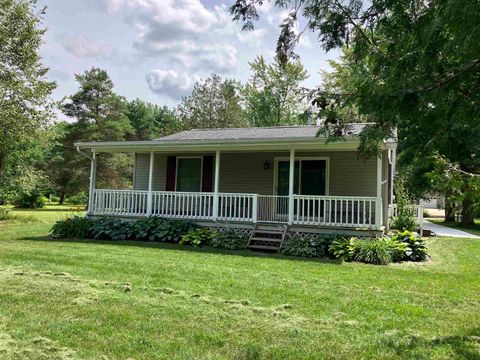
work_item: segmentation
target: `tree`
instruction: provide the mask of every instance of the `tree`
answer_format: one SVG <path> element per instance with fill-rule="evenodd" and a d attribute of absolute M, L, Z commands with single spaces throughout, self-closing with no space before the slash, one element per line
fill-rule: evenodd
<path fill-rule="evenodd" d="M 203 128 L 213 128 L 242 127 L 246 124 L 240 102 L 239 85 L 236 81 L 228 79 L 223 80 L 218 74 L 212 74 L 209 78 L 196 82 L 191 95 L 183 98 L 181 102 L 176 108 L 176 112 L 182 129 Z"/>
<path fill-rule="evenodd" d="M 467 2 L 460 0 L 430 1 L 390 0 L 375 0 L 370 2 L 354 1 L 305 0 L 274 2 L 279 6 L 292 5 L 292 10 L 282 25 L 277 48 L 278 58 L 283 59 L 292 57 L 298 36 L 293 30 L 298 14 L 302 13 L 309 28 L 317 33 L 324 50 L 349 48 L 341 64 L 351 74 L 350 91 L 341 90 L 335 94 L 321 88 L 314 94 L 314 102 L 330 114 L 327 126 L 341 127 L 349 120 L 335 115 L 335 104 L 346 105 L 354 103 L 361 114 L 368 115 L 376 124 L 366 127 L 361 136 L 361 150 L 363 154 L 373 156 L 378 153 L 380 140 L 391 135 L 398 128 L 399 148 L 405 159 L 428 157 L 437 154 L 451 165 L 451 169 L 460 173 L 463 180 L 463 222 L 470 225 L 473 221 L 472 177 L 477 178 L 480 171 L 480 143 L 477 138 L 480 128 L 480 59 L 478 55 L 480 51 L 480 8 L 477 2 Z M 248 1 L 238 0 L 231 9 L 234 19 L 245 21 L 246 27 L 251 27 L 258 16 L 256 9 L 263 2 L 259 0 Z"/>
<path fill-rule="evenodd" d="M 244 100 L 247 120 L 251 126 L 268 126 L 285 125 L 302 123 L 304 119 L 300 116 L 302 109 L 302 102 L 304 93 L 299 84 L 309 76 L 300 61 L 288 62 L 282 66 L 277 60 L 272 64 L 267 65 L 263 57 L 259 56 L 253 62 L 249 63 L 253 73 L 252 77 L 245 85 L 242 92 L 244 96 Z"/>
<path fill-rule="evenodd" d="M 76 76 L 80 89 L 62 104 L 61 108 L 65 115 L 76 120 L 67 126 L 67 133 L 64 139 L 63 146 L 69 148 L 73 147 L 73 143 L 80 141 L 120 141 L 134 135 L 134 129 L 125 113 L 127 108 L 125 100 L 113 92 L 113 84 L 106 71 L 98 68 L 92 68 L 84 73 Z M 125 187 L 132 172 L 131 162 L 126 154 L 105 154 L 100 155 L 97 164 L 97 180 L 101 186 L 116 188 L 121 188 Z M 69 159 L 75 162 L 75 166 L 81 167 L 83 172 L 88 173 L 88 160 L 80 158 L 77 154 L 76 160 Z M 64 166 L 73 166 L 69 160 Z M 82 186 L 87 189 L 87 183 Z"/>
<path fill-rule="evenodd" d="M 21 191 L 30 191 L 35 184 L 36 174 L 34 168 L 35 161 L 41 153 L 41 149 L 43 145 L 42 131 L 50 119 L 50 102 L 49 97 L 56 84 L 45 80 L 45 76 L 48 70 L 42 63 L 38 52 L 45 30 L 41 28 L 43 9 L 36 16 L 35 2 L 24 0 L 0 0 L 0 122 L 1 126 L 0 135 L 0 193 L 3 201 Z"/>
<path fill-rule="evenodd" d="M 150 140 L 173 133 L 178 126 L 178 122 L 174 112 L 165 106 L 161 107 L 153 104 L 147 103 L 139 99 L 136 99 L 127 103 L 127 112 L 126 114 L 135 132 L 130 138 L 132 140 Z"/>

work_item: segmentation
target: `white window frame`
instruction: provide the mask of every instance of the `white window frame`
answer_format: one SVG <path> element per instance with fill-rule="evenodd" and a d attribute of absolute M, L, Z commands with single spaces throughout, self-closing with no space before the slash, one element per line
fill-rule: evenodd
<path fill-rule="evenodd" d="M 203 184 L 203 156 L 177 156 L 176 158 L 175 177 L 175 192 L 177 192 L 178 176 L 179 160 L 182 159 L 199 159 L 201 160 L 200 171 L 200 185 L 199 192 L 202 192 Z"/>
<path fill-rule="evenodd" d="M 329 196 L 330 192 L 330 156 L 301 156 L 299 157 L 295 157 L 294 161 L 311 160 L 321 160 L 326 161 L 325 188 L 325 196 Z M 272 194 L 278 195 L 277 187 L 278 169 L 278 163 L 281 161 L 285 161 L 289 162 L 291 158 L 287 157 L 274 157 L 274 169 L 273 190 Z M 301 169 L 301 165 L 300 163 L 299 172 L 299 182 L 297 192 L 300 196 L 301 182 L 302 176 Z"/>

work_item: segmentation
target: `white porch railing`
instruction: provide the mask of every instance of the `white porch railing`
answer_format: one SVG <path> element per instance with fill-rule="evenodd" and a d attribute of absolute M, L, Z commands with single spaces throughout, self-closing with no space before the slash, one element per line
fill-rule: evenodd
<path fill-rule="evenodd" d="M 154 191 L 152 194 L 152 215 L 163 217 L 193 219 L 211 219 L 213 215 L 213 193 L 181 192 L 162 192 Z"/>
<path fill-rule="evenodd" d="M 147 216 L 151 215 L 170 218 L 201 220 L 218 220 L 252 222 L 288 223 L 289 197 L 285 196 L 249 194 L 245 193 L 218 193 L 218 211 L 214 211 L 214 193 L 152 191 L 152 197 L 151 212 L 148 211 L 148 191 L 94 189 L 91 214 L 96 215 Z M 377 198 L 373 197 L 320 196 L 294 195 L 293 224 L 365 228 L 376 228 L 375 214 Z"/>
<path fill-rule="evenodd" d="M 148 191 L 128 190 L 119 190 L 95 189 L 93 192 L 92 213 L 100 215 L 122 215 L 141 216 L 147 214 L 147 205 Z"/>
<path fill-rule="evenodd" d="M 375 226 L 375 207 L 377 199 L 373 197 L 328 196 L 316 196 L 294 195 L 294 217 L 293 221 L 295 224 L 312 225 L 337 226 L 348 227 L 366 227 L 370 228 Z"/>
<path fill-rule="evenodd" d="M 219 199 L 218 220 L 223 220 L 254 222 L 256 219 L 256 214 L 255 207 L 257 199 L 257 194 L 237 193 L 219 193 Z"/>
<path fill-rule="evenodd" d="M 289 196 L 263 195 L 258 195 L 258 207 L 257 218 L 259 222 L 280 223 L 288 223 L 288 212 Z"/>

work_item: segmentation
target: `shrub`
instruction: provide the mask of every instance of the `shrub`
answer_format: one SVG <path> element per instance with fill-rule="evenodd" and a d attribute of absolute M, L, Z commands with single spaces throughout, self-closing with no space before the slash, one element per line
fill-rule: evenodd
<path fill-rule="evenodd" d="M 286 241 L 282 248 L 281 252 L 285 255 L 305 257 L 317 257 L 318 252 L 317 249 L 316 244 L 312 242 L 310 238 L 305 238 L 299 235 L 294 235 Z"/>
<path fill-rule="evenodd" d="M 187 244 L 192 246 L 197 247 L 210 243 L 214 238 L 218 236 L 218 233 L 207 228 L 197 228 L 197 229 L 189 231 L 187 234 L 183 235 L 180 244 L 183 245 Z"/>
<path fill-rule="evenodd" d="M 400 190 L 396 195 L 397 213 L 395 217 L 393 217 L 392 227 L 401 231 L 406 230 L 413 231 L 416 226 L 416 218 L 415 209 L 411 207 L 411 202 L 408 194 Z"/>
<path fill-rule="evenodd" d="M 380 239 L 357 239 L 354 243 L 354 254 L 353 259 L 357 261 L 379 265 L 386 265 L 392 261 L 392 247 L 393 245 L 391 239 L 385 238 Z"/>
<path fill-rule="evenodd" d="M 401 232 L 394 232 L 391 240 L 404 245 L 405 247 L 403 255 L 399 260 L 422 261 L 426 261 L 429 257 L 428 250 L 425 241 L 418 237 L 410 231 L 405 231 Z"/>
<path fill-rule="evenodd" d="M 91 233 L 93 222 L 85 217 L 78 216 L 74 216 L 57 221 L 53 226 L 50 231 L 50 235 L 54 238 L 75 238 L 73 239 L 87 238 L 91 237 Z"/>
<path fill-rule="evenodd" d="M 133 227 L 131 222 L 123 221 L 117 219 L 107 218 L 100 218 L 93 222 L 92 230 L 92 234 L 95 239 L 112 240 L 116 241 L 119 240 L 126 240 L 131 238 L 132 234 Z"/>
<path fill-rule="evenodd" d="M 86 204 L 88 200 L 88 198 L 87 194 L 82 192 L 74 195 L 68 198 L 66 202 L 71 204 L 76 205 Z"/>
<path fill-rule="evenodd" d="M 6 207 L 0 206 L 0 221 L 4 220 L 8 220 L 12 218 L 13 218 L 13 216 L 10 209 Z"/>
<path fill-rule="evenodd" d="M 14 205 L 15 205 L 20 208 L 43 208 L 46 203 L 48 203 L 48 198 L 47 198 L 41 194 L 38 190 L 35 190 L 30 193 L 24 193 L 22 194 L 14 200 Z"/>
<path fill-rule="evenodd" d="M 232 229 L 225 229 L 227 230 L 218 231 L 216 236 L 211 239 L 208 245 L 217 248 L 222 248 L 232 250 L 239 249 L 243 249 L 247 248 L 249 238 L 246 236 L 242 236 L 238 234 Z"/>
<path fill-rule="evenodd" d="M 180 243 L 182 236 L 197 228 L 197 227 L 194 223 L 190 221 L 178 220 L 171 220 L 161 219 L 153 232 L 150 236 L 150 240 L 154 241 L 169 242 Z"/>
<path fill-rule="evenodd" d="M 333 241 L 329 247 L 329 251 L 333 256 L 335 258 L 340 259 L 346 261 L 351 261 L 355 254 L 355 244 L 356 238 L 350 237 L 352 238 L 340 238 Z"/>

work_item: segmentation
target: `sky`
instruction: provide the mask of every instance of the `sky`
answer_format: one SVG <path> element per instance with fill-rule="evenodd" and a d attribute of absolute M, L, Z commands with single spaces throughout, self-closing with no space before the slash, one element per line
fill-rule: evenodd
<path fill-rule="evenodd" d="M 74 75 L 81 73 L 93 66 L 105 69 L 113 80 L 116 92 L 128 99 L 137 98 L 160 105 L 175 106 L 183 96 L 189 95 L 195 81 L 207 77 L 214 72 L 224 77 L 245 81 L 252 75 L 248 64 L 258 55 L 263 55 L 269 62 L 273 59 L 280 23 L 287 13 L 285 9 L 278 9 L 266 3 L 259 9 L 260 21 L 256 23 L 254 31 L 241 31 L 241 24 L 232 21 L 228 8 L 235 0 L 40 0 L 37 4 L 47 6 L 43 24 L 47 29 L 41 51 L 44 63 L 50 68 L 48 78 L 56 81 L 58 86 L 53 95 L 55 101 L 74 93 L 78 87 Z M 337 53 L 324 53 L 313 33 L 305 32 L 297 46 L 297 51 L 310 76 L 303 85 L 311 88 L 321 82 L 321 70 L 329 70 L 328 59 L 336 59 Z"/>

